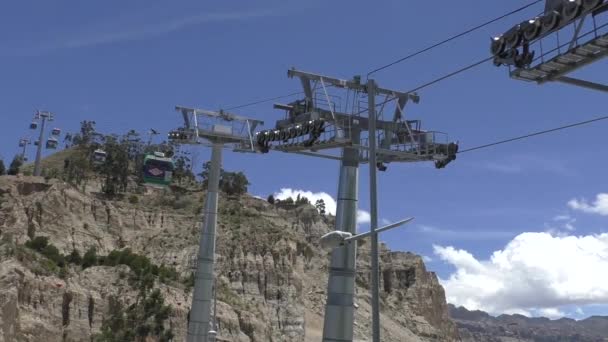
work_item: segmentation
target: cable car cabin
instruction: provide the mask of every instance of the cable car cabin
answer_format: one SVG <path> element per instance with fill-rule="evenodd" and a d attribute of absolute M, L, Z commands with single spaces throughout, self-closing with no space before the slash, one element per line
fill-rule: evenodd
<path fill-rule="evenodd" d="M 30 127 L 30 129 L 34 130 L 37 129 L 38 125 L 37 122 L 33 122 L 35 121 L 31 122 Z"/>
<path fill-rule="evenodd" d="M 19 147 L 25 147 L 27 143 L 25 140 L 20 140 L 19 143 Z"/>
<path fill-rule="evenodd" d="M 37 139 L 35 142 L 34 140 L 34 145 L 37 146 L 39 145 L 39 141 Z"/>
<path fill-rule="evenodd" d="M 58 145 L 58 140 L 54 138 L 49 138 L 46 143 L 46 148 L 49 149 L 56 149 Z"/>
<path fill-rule="evenodd" d="M 102 164 L 106 161 L 107 153 L 104 151 L 100 149 L 98 149 L 94 151 L 93 156 L 93 164 L 98 165 Z"/>
<path fill-rule="evenodd" d="M 145 183 L 164 186 L 171 184 L 174 167 L 174 161 L 170 158 L 166 158 L 163 153 L 157 152 L 153 154 L 148 154 L 144 157 L 143 178 Z"/>
<path fill-rule="evenodd" d="M 54 136 L 59 136 L 61 133 L 61 129 L 57 128 L 54 128 L 51 133 Z"/>

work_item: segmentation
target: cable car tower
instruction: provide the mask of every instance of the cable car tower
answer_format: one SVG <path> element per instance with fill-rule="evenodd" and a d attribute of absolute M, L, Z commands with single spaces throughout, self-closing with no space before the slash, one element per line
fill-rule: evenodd
<path fill-rule="evenodd" d="M 231 147 L 242 152 L 247 151 L 254 152 L 253 136 L 255 128 L 259 125 L 263 125 L 262 121 L 235 115 L 221 111 L 217 112 L 178 106 L 174 109 L 181 113 L 184 121 L 184 126 L 169 133 L 169 139 L 178 144 L 186 144 L 208 146 L 212 147 L 211 162 L 206 201 L 203 213 L 203 222 L 200 235 L 198 256 L 196 266 L 194 290 L 191 309 L 189 317 L 187 342 L 210 342 L 215 341 L 216 327 L 217 322 L 211 322 L 211 307 L 213 303 L 214 263 L 219 186 L 222 152 L 223 147 Z"/>
<path fill-rule="evenodd" d="M 495 56 L 494 61 L 495 66 L 505 65 L 509 66 L 509 76 L 515 79 L 543 84 L 549 82 L 559 82 L 601 91 L 608 92 L 608 85 L 597 83 L 568 76 L 568 74 L 602 59 L 608 56 L 608 21 L 604 14 L 608 9 L 608 4 L 601 0 L 546 0 L 544 14 L 516 25 L 501 36 L 493 38 L 491 45 L 491 52 Z"/>
<path fill-rule="evenodd" d="M 372 79 L 363 84 L 358 76 L 349 81 L 300 71 L 293 69 L 288 71 L 288 77 L 300 79 L 304 92 L 304 98 L 287 104 L 275 104 L 274 108 L 285 110 L 285 118 L 276 122 L 275 129 L 255 133 L 255 147 L 259 152 L 267 153 L 271 150 L 337 160 L 340 164 L 336 217 L 336 234 L 346 236 L 357 236 L 358 178 L 360 164 L 370 164 L 371 235 L 372 241 L 372 298 L 374 341 L 379 341 L 379 288 L 376 184 L 376 170 L 386 171 L 388 163 L 405 162 L 434 162 L 437 168 L 442 168 L 455 159 L 459 144 L 449 142 L 446 133 L 423 130 L 420 120 L 407 120 L 404 109 L 408 102 L 419 103 L 419 96 L 414 93 L 406 93 L 378 87 Z M 356 244 L 343 243 L 331 251 L 323 334 L 323 342 L 353 341 L 354 309 L 356 266 Z"/>
<path fill-rule="evenodd" d="M 44 144 L 43 142 L 46 124 L 47 122 L 54 121 L 54 114 L 48 111 L 36 111 L 33 119 L 29 126 L 31 130 L 39 129 L 39 138 L 34 143 L 37 148 L 35 163 L 34 168 L 34 176 L 40 176 L 42 171 L 41 166 L 42 153 L 42 149 L 43 143 L 47 149 L 51 149 L 52 150 L 56 149 L 59 143 L 57 138 L 61 133 L 61 129 L 57 128 L 53 128 L 51 131 L 51 135 Z M 39 119 L 41 121 L 40 128 L 38 123 Z"/>

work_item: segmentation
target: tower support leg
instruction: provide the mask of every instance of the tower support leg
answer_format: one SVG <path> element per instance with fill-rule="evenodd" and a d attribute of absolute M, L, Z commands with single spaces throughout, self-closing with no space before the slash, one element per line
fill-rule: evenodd
<path fill-rule="evenodd" d="M 331 253 L 331 257 L 327 290 L 327 296 L 324 319 L 323 342 L 348 342 L 353 341 L 354 308 L 356 265 L 356 243 L 335 248 Z M 355 235 L 357 230 L 358 186 L 359 156 L 357 150 L 346 148 L 342 152 L 343 158 L 340 168 L 340 172 L 336 214 L 336 230 L 349 232 Z M 352 138 L 355 143 L 359 141 L 357 132 L 357 139 Z"/>
<path fill-rule="evenodd" d="M 203 217 L 195 277 L 194 291 L 189 319 L 187 342 L 209 342 L 209 331 L 213 328 L 211 324 L 211 307 L 213 303 L 213 294 L 214 272 L 217 214 L 220 175 L 222 155 L 222 145 L 217 143 L 213 145 L 211 159 L 211 167 L 209 175 L 206 201 L 204 209 Z"/>

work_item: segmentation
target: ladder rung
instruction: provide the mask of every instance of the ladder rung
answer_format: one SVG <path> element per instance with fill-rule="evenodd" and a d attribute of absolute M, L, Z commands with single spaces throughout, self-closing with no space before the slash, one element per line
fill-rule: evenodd
<path fill-rule="evenodd" d="M 575 62 L 573 63 L 575 63 L 580 61 L 584 59 L 584 57 L 578 56 L 571 52 L 570 52 L 566 54 L 558 57 L 557 59 L 561 64 L 562 60 L 566 62 L 563 64 Z"/>
<path fill-rule="evenodd" d="M 582 54 L 578 54 L 579 51 L 581 51 L 585 53 L 585 55 L 593 55 L 605 50 L 605 48 L 597 47 L 593 45 L 588 45 L 590 46 L 583 46 L 579 47 L 575 50 L 575 54 L 576 52 L 578 56 Z"/>
<path fill-rule="evenodd" d="M 605 47 L 607 47 L 608 45 L 608 38 L 604 37 L 601 37 L 596 39 L 596 42 L 600 43 L 600 46 Z"/>

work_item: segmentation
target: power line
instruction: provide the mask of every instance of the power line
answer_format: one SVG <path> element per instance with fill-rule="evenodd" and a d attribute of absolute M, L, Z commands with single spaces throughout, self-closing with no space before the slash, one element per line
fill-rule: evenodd
<path fill-rule="evenodd" d="M 407 92 L 408 93 L 413 93 L 420 90 L 435 84 L 469 70 L 474 68 L 487 62 L 494 59 L 494 56 L 490 56 L 472 64 L 445 75 L 434 80 L 419 86 Z"/>
<path fill-rule="evenodd" d="M 458 152 L 458 154 L 469 152 L 508 143 L 533 137 L 571 128 L 588 124 L 608 119 L 608 115 L 596 118 L 563 126 L 555 128 L 532 133 L 521 136 L 499 141 L 467 149 Z"/>
<path fill-rule="evenodd" d="M 367 76 L 395 65 L 419 55 L 461 37 L 471 33 L 484 27 L 501 20 L 512 15 L 522 11 L 544 0 L 536 0 L 528 4 L 491 20 L 483 23 L 465 31 L 456 35 L 450 37 L 442 41 L 406 56 L 395 61 L 375 69 L 369 72 Z"/>
<path fill-rule="evenodd" d="M 296 92 L 280 96 L 269 98 L 257 100 L 249 103 L 244 104 L 226 108 L 224 110 L 228 111 L 247 107 L 272 101 L 278 100 L 301 94 L 303 93 L 301 90 L 300 92 Z"/>
<path fill-rule="evenodd" d="M 479 61 L 459 69 L 453 72 L 447 74 L 431 81 L 416 87 L 404 93 L 415 93 L 415 92 L 455 76 L 466 71 L 470 70 L 491 60 L 495 57 L 494 56 L 490 56 Z M 380 107 L 388 103 L 397 99 L 395 95 L 394 97 L 390 97 L 385 100 L 375 105 L 376 108 Z M 364 109 L 354 114 L 355 115 L 359 115 L 364 113 L 368 111 L 368 109 Z"/>

